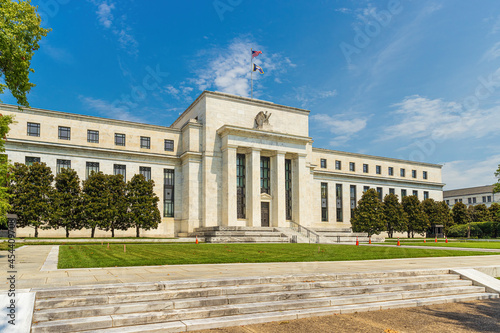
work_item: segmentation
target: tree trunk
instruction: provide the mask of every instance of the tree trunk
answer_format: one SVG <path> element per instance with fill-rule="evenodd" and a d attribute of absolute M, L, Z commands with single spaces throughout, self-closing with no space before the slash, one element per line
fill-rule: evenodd
<path fill-rule="evenodd" d="M 409 230 L 407 233 L 407 237 L 410 238 L 411 233 Z"/>
<path fill-rule="evenodd" d="M 139 226 L 136 226 L 136 237 L 140 237 L 140 235 L 139 228 L 140 230 Z"/>
<path fill-rule="evenodd" d="M 69 238 L 69 227 L 66 227 L 66 238 Z"/>
<path fill-rule="evenodd" d="M 38 238 L 38 226 L 35 226 L 35 238 Z"/>
<path fill-rule="evenodd" d="M 112 227 L 111 230 L 111 234 L 114 239 L 115 236 L 114 231 L 114 227 Z"/>
<path fill-rule="evenodd" d="M 91 232 L 91 238 L 94 238 L 95 232 L 95 227 L 92 227 Z"/>

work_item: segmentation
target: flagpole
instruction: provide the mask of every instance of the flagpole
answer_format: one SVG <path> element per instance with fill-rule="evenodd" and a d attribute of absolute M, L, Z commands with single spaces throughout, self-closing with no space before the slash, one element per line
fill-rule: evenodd
<path fill-rule="evenodd" d="M 251 48 L 251 97 L 253 100 L 253 53 L 252 55 L 253 48 Z"/>

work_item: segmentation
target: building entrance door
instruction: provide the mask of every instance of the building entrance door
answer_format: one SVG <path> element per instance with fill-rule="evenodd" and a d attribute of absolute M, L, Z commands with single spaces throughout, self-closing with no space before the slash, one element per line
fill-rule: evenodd
<path fill-rule="evenodd" d="M 261 226 L 264 227 L 269 227 L 269 202 L 261 202 Z"/>

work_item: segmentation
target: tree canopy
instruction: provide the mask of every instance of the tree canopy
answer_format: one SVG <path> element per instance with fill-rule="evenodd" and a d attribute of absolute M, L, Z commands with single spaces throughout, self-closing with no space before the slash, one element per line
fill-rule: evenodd
<path fill-rule="evenodd" d="M 413 196 L 405 196 L 402 200 L 402 206 L 408 217 L 408 226 L 407 228 L 408 236 L 413 238 L 415 233 L 422 234 L 426 232 L 430 225 L 426 214 L 425 213 L 419 200 L 416 196 L 412 195 Z"/>
<path fill-rule="evenodd" d="M 378 198 L 378 194 L 375 189 L 370 189 L 364 192 L 357 206 L 354 210 L 354 214 L 351 218 L 352 230 L 355 232 L 367 232 L 369 236 L 376 234 L 380 234 L 381 231 L 385 230 L 385 224 L 384 215 L 381 202 Z"/>
<path fill-rule="evenodd" d="M 130 225 L 136 228 L 136 237 L 140 236 L 139 232 L 141 228 L 145 230 L 154 229 L 158 227 L 158 225 L 161 221 L 161 216 L 158 207 L 158 203 L 159 199 L 154 192 L 154 181 L 152 180 L 146 181 L 145 177 L 140 174 L 135 174 L 127 184 L 126 190 L 127 196 L 127 201 L 129 205 L 129 212 L 128 216 Z"/>
<path fill-rule="evenodd" d="M 455 224 L 466 224 L 469 222 L 468 218 L 468 214 L 467 207 L 464 203 L 460 202 L 456 202 L 453 206 L 452 211 L 452 216 Z"/>
<path fill-rule="evenodd" d="M 68 237 L 71 230 L 78 230 L 83 228 L 83 224 L 81 220 L 81 195 L 80 181 L 76 171 L 68 168 L 63 168 L 55 178 L 55 188 L 52 194 L 52 212 L 49 224 L 51 227 L 58 228 L 60 227 L 65 229 L 67 238 Z"/>
<path fill-rule="evenodd" d="M 8 116 L 4 116 L 0 114 L 0 226 L 6 226 L 7 224 L 6 214 L 11 208 L 9 201 L 8 185 L 9 179 L 9 175 L 8 171 L 9 167 L 8 158 L 5 152 L 5 144 L 6 136 L 9 131 L 9 125 L 13 122 L 12 117 Z"/>
<path fill-rule="evenodd" d="M 497 179 L 498 179 L 494 186 L 493 192 L 496 193 L 500 192 L 500 164 L 499 164 L 497 169 L 494 174 Z"/>
<path fill-rule="evenodd" d="M 32 6 L 29 1 L 23 0 L 14 1 L 10 0 L 0 0 L 0 78 L 6 83 L 0 83 L 0 94 L 3 94 L 6 87 L 16 99 L 19 105 L 29 107 L 27 96 L 34 84 L 29 81 L 29 74 L 35 71 L 30 67 L 33 54 L 39 47 L 38 43 L 50 30 L 41 27 L 41 19 L 37 11 L 36 7 Z"/>
<path fill-rule="evenodd" d="M 402 232 L 406 230 L 408 221 L 406 213 L 404 211 L 402 206 L 399 202 L 398 196 L 394 194 L 389 194 L 384 197 L 383 210 L 384 218 L 386 222 L 386 227 L 389 237 L 392 238 L 394 232 Z"/>

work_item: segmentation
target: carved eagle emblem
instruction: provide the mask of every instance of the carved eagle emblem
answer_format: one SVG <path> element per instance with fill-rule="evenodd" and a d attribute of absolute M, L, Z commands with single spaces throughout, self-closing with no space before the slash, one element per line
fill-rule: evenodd
<path fill-rule="evenodd" d="M 256 115 L 255 120 L 255 126 L 257 129 L 261 129 L 262 128 L 264 124 L 269 124 L 269 119 L 272 114 L 273 113 L 268 113 L 268 111 L 264 112 L 265 111 L 261 111 Z"/>

